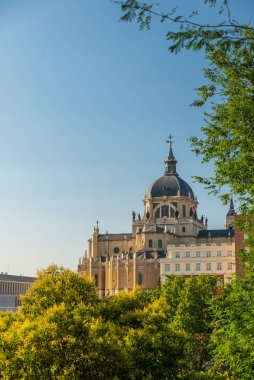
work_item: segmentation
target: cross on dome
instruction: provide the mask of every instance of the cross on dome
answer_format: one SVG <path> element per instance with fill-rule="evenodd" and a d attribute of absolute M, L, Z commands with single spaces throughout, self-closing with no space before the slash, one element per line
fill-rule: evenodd
<path fill-rule="evenodd" d="M 172 148 L 172 144 L 173 142 L 171 132 L 167 140 L 165 141 L 169 144 L 169 148 Z"/>

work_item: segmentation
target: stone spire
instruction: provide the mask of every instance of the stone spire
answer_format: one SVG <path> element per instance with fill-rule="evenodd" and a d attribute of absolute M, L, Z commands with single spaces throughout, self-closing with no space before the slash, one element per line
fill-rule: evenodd
<path fill-rule="evenodd" d="M 172 143 L 173 143 L 172 139 L 172 135 L 170 134 L 166 142 L 168 143 L 169 147 L 169 152 L 167 157 L 164 161 L 165 165 L 165 175 L 176 174 L 177 174 L 176 169 L 176 165 L 177 161 L 174 156 L 172 149 Z"/>
<path fill-rule="evenodd" d="M 231 197 L 230 202 L 229 210 L 226 216 L 226 220 L 225 224 L 226 228 L 234 228 L 234 218 L 237 214 L 234 207 L 233 199 Z"/>
<path fill-rule="evenodd" d="M 227 214 L 227 216 L 230 216 L 237 215 L 237 214 L 234 208 L 234 203 L 232 197 L 230 200 L 230 205 L 229 210 Z"/>

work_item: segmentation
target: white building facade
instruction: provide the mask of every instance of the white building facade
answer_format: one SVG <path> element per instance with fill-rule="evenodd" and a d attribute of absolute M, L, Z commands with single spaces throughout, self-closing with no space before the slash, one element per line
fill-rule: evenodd
<path fill-rule="evenodd" d="M 196 245 L 194 244 L 168 245 L 167 250 L 166 257 L 160 259 L 160 268 L 161 282 L 165 281 L 167 275 L 173 274 L 174 275 L 182 275 L 186 277 L 203 274 L 216 275 L 219 280 L 218 284 L 222 286 L 231 282 L 232 277 L 236 271 L 235 244 L 233 240 L 226 243 L 203 243 Z"/>

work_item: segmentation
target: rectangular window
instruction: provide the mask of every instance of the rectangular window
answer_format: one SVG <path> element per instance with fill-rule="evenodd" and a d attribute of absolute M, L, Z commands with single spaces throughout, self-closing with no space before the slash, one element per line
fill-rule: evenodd
<path fill-rule="evenodd" d="M 175 258 L 180 258 L 180 252 L 175 252 Z"/>
<path fill-rule="evenodd" d="M 182 227 L 182 232 L 186 232 L 186 228 L 184 227 Z"/>
<path fill-rule="evenodd" d="M 217 270 L 222 270 L 222 264 L 221 263 L 217 263 Z"/>
<path fill-rule="evenodd" d="M 211 271 L 211 263 L 207 263 L 206 265 L 206 269 L 207 271 Z"/>
<path fill-rule="evenodd" d="M 200 256 L 200 252 L 198 250 L 196 253 L 196 257 L 199 258 Z"/>
<path fill-rule="evenodd" d="M 221 257 L 222 255 L 221 251 L 217 251 L 217 257 Z"/>
<path fill-rule="evenodd" d="M 165 264 L 165 272 L 170 272 L 170 264 Z"/>
<path fill-rule="evenodd" d="M 139 272 L 138 275 L 138 285 L 142 285 L 143 283 L 143 273 Z"/>
<path fill-rule="evenodd" d="M 200 263 L 196 263 L 196 271 L 200 271 L 201 269 L 201 264 Z"/>
<path fill-rule="evenodd" d="M 186 206 L 184 205 L 182 205 L 182 216 L 185 217 L 186 217 Z"/>
<path fill-rule="evenodd" d="M 186 271 L 190 271 L 190 264 L 188 263 L 186 263 L 185 268 Z"/>
<path fill-rule="evenodd" d="M 231 257 L 233 256 L 233 252 L 232 251 L 228 251 L 228 256 Z"/>
<path fill-rule="evenodd" d="M 180 271 L 180 264 L 175 264 L 175 271 L 178 271 L 176 272 Z"/>
<path fill-rule="evenodd" d="M 190 258 L 191 256 L 190 252 L 186 252 L 186 258 Z"/>
<path fill-rule="evenodd" d="M 220 277 L 217 281 L 217 285 L 218 289 L 221 289 L 223 286 L 223 282 L 221 278 Z"/>
<path fill-rule="evenodd" d="M 228 270 L 232 270 L 233 266 L 232 263 L 228 263 Z"/>
<path fill-rule="evenodd" d="M 206 257 L 211 257 L 211 251 L 207 251 L 206 253 Z"/>

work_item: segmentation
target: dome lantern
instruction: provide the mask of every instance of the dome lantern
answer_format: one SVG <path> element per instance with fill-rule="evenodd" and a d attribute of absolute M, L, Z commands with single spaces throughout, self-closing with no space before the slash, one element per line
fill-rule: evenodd
<path fill-rule="evenodd" d="M 166 175 L 177 174 L 176 169 L 176 165 L 177 161 L 174 156 L 172 149 L 172 143 L 173 143 L 172 139 L 172 135 L 170 133 L 169 137 L 166 142 L 168 143 L 169 147 L 169 152 L 167 157 L 164 161 L 165 165 L 165 170 L 164 174 Z"/>
<path fill-rule="evenodd" d="M 149 187 L 146 193 L 146 197 L 150 198 L 159 197 L 178 196 L 182 197 L 182 196 L 190 198 L 195 201 L 193 190 L 191 188 L 178 174 L 176 170 L 176 165 L 177 161 L 173 153 L 172 146 L 172 136 L 171 133 L 167 141 L 169 145 L 169 150 L 168 155 L 164 161 L 165 165 L 165 169 L 164 174 L 152 183 Z"/>

